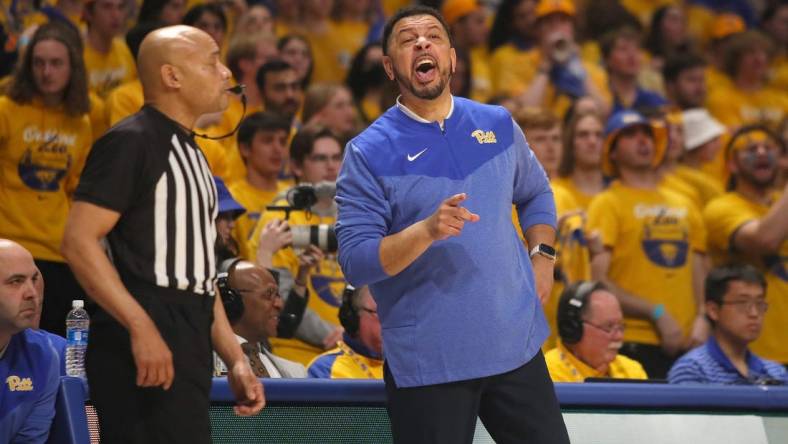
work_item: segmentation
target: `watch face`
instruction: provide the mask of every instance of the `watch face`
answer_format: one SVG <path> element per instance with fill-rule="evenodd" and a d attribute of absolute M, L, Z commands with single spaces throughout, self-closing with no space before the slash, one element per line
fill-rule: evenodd
<path fill-rule="evenodd" d="M 539 251 L 543 253 L 551 256 L 555 256 L 556 252 L 554 248 L 548 245 L 544 244 L 540 244 L 539 247 Z"/>

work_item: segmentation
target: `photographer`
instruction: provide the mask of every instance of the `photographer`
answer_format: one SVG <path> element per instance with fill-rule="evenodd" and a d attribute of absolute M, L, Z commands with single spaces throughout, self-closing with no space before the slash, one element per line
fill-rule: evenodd
<path fill-rule="evenodd" d="M 277 355 L 305 364 L 326 349 L 333 348 L 343 332 L 337 321 L 338 311 L 345 282 L 342 272 L 336 260 L 336 241 L 333 235 L 333 225 L 336 220 L 336 205 L 333 199 L 333 187 L 324 182 L 335 183 L 342 159 L 343 148 L 338 139 L 326 128 L 315 126 L 306 126 L 294 136 L 290 149 L 290 163 L 297 185 L 281 194 L 273 205 L 278 208 L 290 208 L 290 210 L 268 210 L 264 212 L 250 240 L 251 251 L 257 254 L 256 263 L 267 266 L 264 262 L 266 256 L 273 254 L 272 264 L 281 274 L 281 286 L 283 293 L 293 284 L 306 285 L 310 295 L 304 320 L 295 333 L 296 339 L 273 338 L 271 342 Z M 325 257 L 305 276 L 298 273 L 299 265 L 298 252 L 308 248 L 310 244 L 322 244 Z M 283 241 L 282 245 L 291 245 L 281 249 L 270 248 L 263 240 L 272 234 L 293 236 Z M 306 196 L 312 200 L 305 209 L 301 199 Z M 309 242 L 309 231 L 314 231 L 316 242 Z M 319 184 L 314 188 L 306 188 L 303 184 Z"/>

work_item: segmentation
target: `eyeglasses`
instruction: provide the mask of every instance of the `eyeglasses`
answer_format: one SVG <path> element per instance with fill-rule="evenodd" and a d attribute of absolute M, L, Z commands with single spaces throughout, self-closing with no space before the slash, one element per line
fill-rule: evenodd
<path fill-rule="evenodd" d="M 342 154 L 337 154 L 330 156 L 323 154 L 313 154 L 308 156 L 308 159 L 313 162 L 320 163 L 328 163 L 329 161 L 333 162 L 338 163 L 342 161 Z"/>
<path fill-rule="evenodd" d="M 623 334 L 625 330 L 625 325 L 621 323 L 607 325 L 605 326 L 598 325 L 585 320 L 582 322 L 591 326 L 606 333 L 606 334 L 611 335 L 615 333 L 619 333 Z"/>
<path fill-rule="evenodd" d="M 237 290 L 238 292 L 250 294 L 255 296 L 260 295 L 267 302 L 271 302 L 276 299 L 281 298 L 277 287 L 273 286 L 262 291 L 255 289 L 241 289 Z"/>
<path fill-rule="evenodd" d="M 769 304 L 765 301 L 761 300 L 736 300 L 732 301 L 722 301 L 720 305 L 732 305 L 736 307 L 737 311 L 743 314 L 747 314 L 751 313 L 754 308 L 758 315 L 765 313 L 768 309 Z"/>

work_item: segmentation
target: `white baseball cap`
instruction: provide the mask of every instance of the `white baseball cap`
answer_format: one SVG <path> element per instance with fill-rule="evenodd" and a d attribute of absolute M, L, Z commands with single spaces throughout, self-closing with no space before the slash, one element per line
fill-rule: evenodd
<path fill-rule="evenodd" d="M 695 108 L 682 111 L 682 117 L 684 133 L 684 140 L 685 150 L 691 151 L 720 136 L 726 132 L 726 127 L 713 117 L 710 114 L 705 108 Z"/>

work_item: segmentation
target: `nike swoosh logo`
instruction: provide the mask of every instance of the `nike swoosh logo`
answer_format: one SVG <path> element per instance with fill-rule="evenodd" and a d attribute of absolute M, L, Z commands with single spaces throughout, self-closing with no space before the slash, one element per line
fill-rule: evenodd
<path fill-rule="evenodd" d="M 426 148 L 421 151 L 413 155 L 408 154 L 407 157 L 408 161 L 412 161 L 411 162 L 415 160 L 428 150 L 428 148 Z"/>

